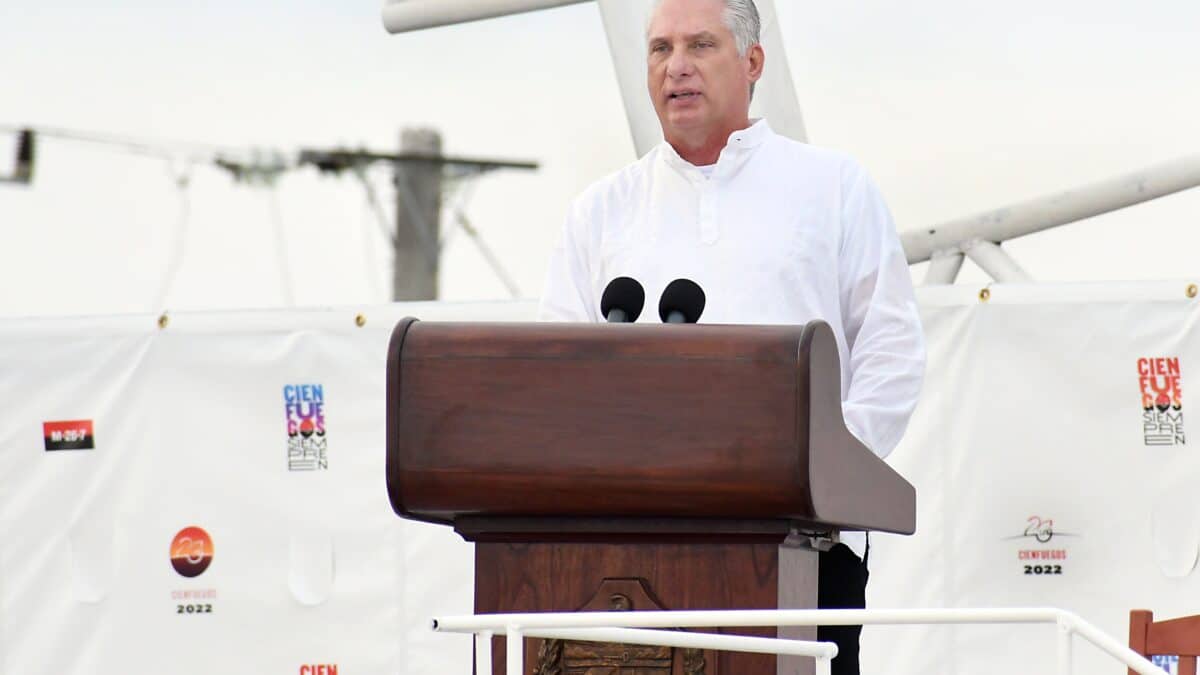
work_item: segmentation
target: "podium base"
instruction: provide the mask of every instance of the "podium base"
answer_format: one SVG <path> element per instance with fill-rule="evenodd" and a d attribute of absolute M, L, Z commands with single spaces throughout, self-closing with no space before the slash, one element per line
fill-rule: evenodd
<path fill-rule="evenodd" d="M 604 543 L 582 542 L 530 543 L 477 542 L 475 549 L 475 613 L 815 608 L 817 596 L 817 552 L 789 540 L 783 543 Z M 765 655 L 526 639 L 524 660 L 527 675 L 797 675 L 813 673 L 813 659 Z M 733 634 L 814 640 L 816 627 L 701 629 Z M 493 674 L 505 674 L 505 641 L 498 637 L 493 643 Z"/>

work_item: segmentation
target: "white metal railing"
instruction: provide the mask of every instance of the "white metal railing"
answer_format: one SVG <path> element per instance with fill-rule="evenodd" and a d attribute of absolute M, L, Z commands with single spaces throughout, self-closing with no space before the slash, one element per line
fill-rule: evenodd
<path fill-rule="evenodd" d="M 491 636 L 505 634 L 507 675 L 524 675 L 523 638 L 528 637 L 672 646 L 796 655 L 816 658 L 819 675 L 828 672 L 828 663 L 837 652 L 833 644 L 782 639 L 678 632 L 660 629 L 687 628 L 840 625 L 994 624 L 1053 624 L 1058 630 L 1058 673 L 1070 675 L 1073 667 L 1073 637 L 1078 635 L 1140 675 L 1162 675 L 1165 671 L 1071 612 L 1052 608 L 999 608 L 991 609 L 799 610 L 663 611 L 496 614 L 434 618 L 434 631 L 476 634 L 477 673 L 491 672 Z"/>

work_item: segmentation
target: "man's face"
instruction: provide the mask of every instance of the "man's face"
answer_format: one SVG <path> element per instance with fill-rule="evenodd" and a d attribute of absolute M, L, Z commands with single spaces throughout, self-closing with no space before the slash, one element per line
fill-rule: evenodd
<path fill-rule="evenodd" d="M 648 90 L 666 137 L 697 133 L 708 134 L 735 128 L 746 121 L 749 105 L 749 86 L 761 72 L 761 49 L 757 45 L 744 56 L 739 56 L 733 35 L 723 20 L 724 0 L 664 0 L 652 17 L 648 32 Z"/>

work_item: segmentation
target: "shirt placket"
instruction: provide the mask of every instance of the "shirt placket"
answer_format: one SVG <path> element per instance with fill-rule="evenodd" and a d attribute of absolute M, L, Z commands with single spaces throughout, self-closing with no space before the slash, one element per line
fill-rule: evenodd
<path fill-rule="evenodd" d="M 700 181 L 697 187 L 699 194 L 699 207 L 698 211 L 700 240 L 702 244 L 709 245 L 714 244 L 719 236 L 719 227 L 717 217 L 717 199 L 716 182 L 715 177 Z"/>

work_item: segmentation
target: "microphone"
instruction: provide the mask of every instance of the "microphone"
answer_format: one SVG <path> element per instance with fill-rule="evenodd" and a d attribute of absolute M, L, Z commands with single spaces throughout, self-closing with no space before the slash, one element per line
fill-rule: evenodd
<path fill-rule="evenodd" d="M 698 284 L 688 279 L 676 279 L 667 286 L 662 295 L 659 306 L 659 315 L 664 323 L 696 323 L 700 317 L 704 309 L 706 301 L 705 294 Z"/>
<path fill-rule="evenodd" d="M 630 277 L 618 277 L 610 282 L 603 293 L 601 301 L 601 311 L 607 322 L 612 323 L 632 323 L 636 321 L 643 309 L 645 301 L 645 293 L 641 284 Z"/>

